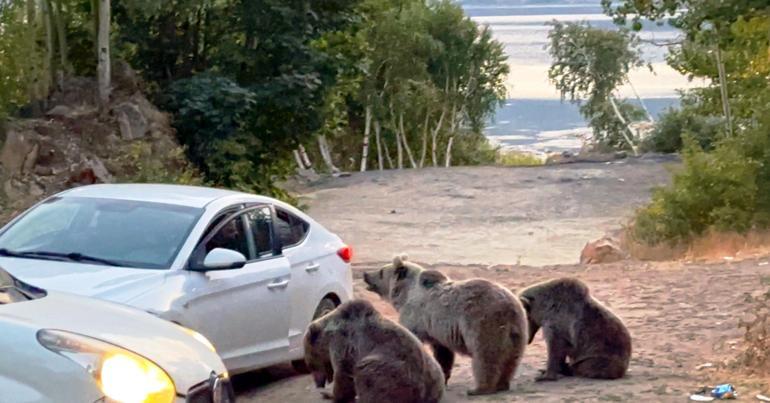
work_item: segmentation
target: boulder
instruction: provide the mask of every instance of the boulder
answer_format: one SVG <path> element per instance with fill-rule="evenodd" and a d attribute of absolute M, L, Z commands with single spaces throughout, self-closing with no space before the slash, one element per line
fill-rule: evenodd
<path fill-rule="evenodd" d="M 37 144 L 37 135 L 32 132 L 25 132 L 10 128 L 6 135 L 6 140 L 0 152 L 0 162 L 8 174 L 15 174 L 22 173 L 23 169 L 29 166 L 34 167 L 35 161 L 27 162 L 28 159 L 37 159 L 39 148 Z"/>
<path fill-rule="evenodd" d="M 65 185 L 69 187 L 88 185 L 99 183 L 112 183 L 113 178 L 101 160 L 95 157 L 84 159 L 81 163 L 73 165 L 70 169 L 70 176 Z"/>
<path fill-rule="evenodd" d="M 47 113 L 46 111 L 46 116 L 53 118 L 69 118 L 73 113 L 73 109 L 65 105 L 58 105 L 50 109 Z"/>
<path fill-rule="evenodd" d="M 622 250 L 618 241 L 614 238 L 606 236 L 597 240 L 587 243 L 584 247 L 581 253 L 580 260 L 580 264 L 595 264 L 616 262 L 624 259 L 626 255 Z"/>
<path fill-rule="evenodd" d="M 118 121 L 121 137 L 126 140 L 132 140 L 144 137 L 148 129 L 148 121 L 142 113 L 140 109 L 136 104 L 129 102 L 124 102 L 113 108 Z"/>

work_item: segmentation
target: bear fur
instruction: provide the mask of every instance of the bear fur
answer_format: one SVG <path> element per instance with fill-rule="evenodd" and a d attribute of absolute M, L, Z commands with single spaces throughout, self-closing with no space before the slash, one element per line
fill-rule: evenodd
<path fill-rule="evenodd" d="M 393 305 L 400 315 L 400 323 L 433 348 L 434 355 L 444 371 L 446 382 L 450 377 L 456 353 L 472 356 L 472 368 L 476 384 L 474 389 L 468 391 L 469 395 L 491 394 L 509 389 L 511 380 L 522 358 L 527 344 L 528 330 L 525 312 L 518 298 L 509 290 L 495 283 L 482 279 L 473 279 L 462 281 L 453 281 L 438 271 L 425 269 L 407 260 L 405 255 L 395 257 L 393 262 L 376 271 L 365 273 L 364 278 L 369 290 L 378 294 Z"/>
<path fill-rule="evenodd" d="M 628 367 L 632 349 L 630 335 L 625 325 L 614 313 L 591 296 L 588 288 L 582 281 L 572 278 L 560 278 L 539 283 L 521 290 L 518 294 L 526 310 L 529 323 L 529 343 L 531 343 L 538 330 L 542 328 L 548 351 L 547 367 L 536 380 L 542 381 L 557 380 L 560 375 L 604 379 L 616 379 L 624 376 Z"/>
<path fill-rule="evenodd" d="M 443 373 L 437 362 L 424 350 L 421 342 L 405 328 L 379 314 L 368 301 L 355 300 L 343 304 L 333 311 L 311 323 L 304 339 L 306 364 L 312 373 L 317 387 L 323 388 L 327 382 L 334 382 L 332 395 L 321 393 L 326 398 L 338 402 L 352 402 L 357 401 L 363 403 L 436 403 L 441 400 L 444 390 Z"/>

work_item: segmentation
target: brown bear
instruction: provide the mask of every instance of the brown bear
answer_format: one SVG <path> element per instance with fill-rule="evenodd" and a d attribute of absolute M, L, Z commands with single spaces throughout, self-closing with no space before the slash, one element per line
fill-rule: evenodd
<path fill-rule="evenodd" d="M 628 367 L 632 349 L 630 335 L 625 325 L 616 315 L 590 295 L 588 287 L 579 280 L 571 278 L 561 278 L 535 284 L 517 292 L 526 310 L 529 323 L 529 343 L 531 343 L 538 330 L 542 327 L 548 351 L 547 367 L 536 380 L 541 381 L 557 380 L 560 375 L 604 379 L 616 379 L 624 376 Z"/>
<path fill-rule="evenodd" d="M 528 331 L 525 312 L 520 302 L 511 291 L 499 285 L 483 279 L 473 279 L 454 282 L 438 271 L 425 269 L 409 261 L 404 255 L 395 257 L 393 262 L 377 271 L 363 274 L 369 290 L 378 294 L 393 305 L 400 315 L 400 323 L 433 348 L 434 355 L 443 369 L 446 382 L 450 378 L 455 352 L 472 356 L 472 367 L 476 384 L 474 389 L 468 391 L 469 395 L 491 394 L 509 389 L 511 380 L 522 358 L 527 342 Z"/>
<path fill-rule="evenodd" d="M 424 350 L 421 342 L 405 328 L 379 314 L 368 301 L 355 300 L 343 304 L 333 311 L 311 323 L 304 339 L 306 364 L 312 373 L 317 387 L 322 388 L 329 382 L 333 382 L 333 394 L 321 393 L 325 398 L 340 402 L 354 402 L 357 394 L 360 403 L 436 403 L 441 400 L 444 390 L 443 373 L 437 362 Z"/>

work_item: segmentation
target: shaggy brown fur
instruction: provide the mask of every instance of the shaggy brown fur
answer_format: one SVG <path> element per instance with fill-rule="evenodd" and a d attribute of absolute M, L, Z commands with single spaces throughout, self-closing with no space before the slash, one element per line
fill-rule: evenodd
<path fill-rule="evenodd" d="M 511 380 L 522 358 L 527 342 L 528 331 L 525 312 L 519 300 L 510 291 L 499 285 L 483 279 L 452 281 L 438 271 L 424 269 L 418 265 L 407 261 L 405 256 L 397 256 L 392 263 L 375 272 L 365 273 L 364 278 L 369 290 L 377 293 L 392 304 L 400 315 L 400 323 L 432 347 L 436 358 L 443 369 L 446 381 L 450 378 L 455 353 L 470 355 L 476 385 L 474 389 L 467 391 L 469 395 L 491 394 L 509 389 Z"/>
<path fill-rule="evenodd" d="M 628 367 L 631 354 L 631 337 L 625 325 L 613 312 L 589 295 L 588 287 L 580 280 L 569 278 L 562 278 L 536 284 L 521 290 L 518 294 L 528 314 L 530 337 L 530 343 L 541 326 L 548 350 L 547 367 L 537 379 L 541 381 L 558 379 L 559 375 L 606 379 L 616 379 L 624 376 Z"/>
<path fill-rule="evenodd" d="M 336 402 L 354 402 L 357 394 L 360 403 L 438 403 L 444 392 L 443 375 L 437 362 L 424 350 L 421 342 L 405 328 L 381 316 L 368 301 L 356 300 L 344 304 L 311 324 L 305 337 L 305 358 L 318 387 L 324 387 L 327 382 L 333 381 L 333 394 L 323 394 L 325 398 L 332 399 Z"/>

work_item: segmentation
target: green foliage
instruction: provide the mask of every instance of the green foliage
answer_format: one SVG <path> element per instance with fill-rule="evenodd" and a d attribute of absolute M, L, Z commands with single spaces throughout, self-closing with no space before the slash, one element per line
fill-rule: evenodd
<path fill-rule="evenodd" d="M 668 0 L 656 2 L 626 0 L 619 2 L 603 1 L 604 9 L 622 25 L 629 19 L 638 22 L 647 19 L 661 23 L 667 20 L 685 33 L 683 44 L 672 48 L 668 63 L 683 74 L 707 79 L 711 85 L 690 91 L 683 100 L 683 109 L 666 113 L 650 140 L 654 149 L 672 151 L 685 144 L 684 167 L 671 186 L 656 193 L 651 204 L 641 209 L 637 215 L 634 233 L 639 239 L 652 243 L 667 241 L 686 241 L 708 230 L 743 232 L 753 228 L 766 228 L 770 222 L 770 120 L 770 5 L 766 0 L 723 1 L 715 0 Z M 718 70 L 715 58 L 718 49 L 725 67 L 726 76 L 723 82 L 728 91 L 734 135 L 726 137 Z"/>
<path fill-rule="evenodd" d="M 25 2 L 20 0 L 0 2 L 0 122 L 11 113 L 27 103 L 40 87 L 45 85 L 46 78 L 43 69 L 43 53 L 36 44 L 38 33 L 36 27 L 25 22 Z"/>
<path fill-rule="evenodd" d="M 550 79 L 563 98 L 580 105 L 580 112 L 588 121 L 594 132 L 594 137 L 602 144 L 614 147 L 625 147 L 624 135 L 627 129 L 615 112 L 610 102 L 614 100 L 613 94 L 618 87 L 627 81 L 629 71 L 634 67 L 642 65 L 637 38 L 625 31 L 613 31 L 591 27 L 588 23 L 566 23 L 554 22 L 550 32 L 548 49 L 553 61 L 548 73 Z M 615 101 L 620 112 L 627 121 L 639 120 L 644 116 L 642 111 L 630 103 Z"/>
<path fill-rule="evenodd" d="M 491 165 L 495 163 L 498 151 L 498 147 L 492 145 L 482 133 L 467 132 L 455 138 L 453 148 L 455 156 L 453 160 L 456 165 Z"/>
<path fill-rule="evenodd" d="M 686 106 L 682 108 L 670 108 L 665 111 L 655 125 L 653 132 L 645 141 L 644 147 L 646 150 L 664 153 L 672 153 L 679 152 L 683 146 L 683 137 L 688 136 L 692 138 L 701 149 L 708 151 L 712 149 L 715 142 L 723 135 L 725 124 L 722 117 L 700 115 L 690 107 Z"/>
<path fill-rule="evenodd" d="M 204 183 L 200 175 L 187 161 L 183 148 L 177 147 L 170 150 L 164 150 L 164 155 L 158 155 L 158 152 L 154 152 L 150 143 L 136 142 L 130 146 L 129 151 L 122 158 L 122 163 L 127 166 L 128 176 L 119 179 L 126 182 L 141 183 L 167 183 L 187 185 L 203 185 Z"/>
<path fill-rule="evenodd" d="M 686 242 L 710 229 L 743 232 L 752 228 L 765 227 L 770 223 L 770 197 L 766 191 L 770 186 L 770 140 L 764 132 L 755 130 L 743 136 L 719 141 L 712 152 L 703 152 L 691 138 L 686 138 L 683 170 L 676 174 L 671 187 L 660 189 L 654 194 L 652 202 L 637 213 L 634 229 L 634 233 L 637 238 L 651 244 L 667 241 Z"/>

